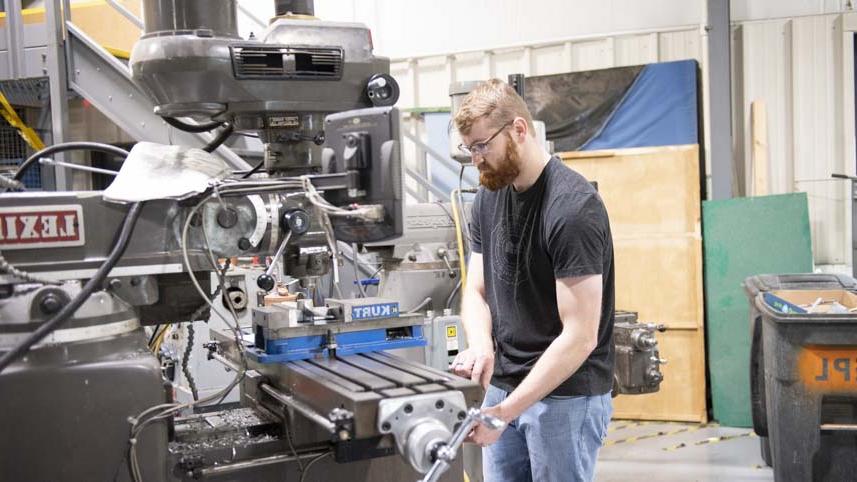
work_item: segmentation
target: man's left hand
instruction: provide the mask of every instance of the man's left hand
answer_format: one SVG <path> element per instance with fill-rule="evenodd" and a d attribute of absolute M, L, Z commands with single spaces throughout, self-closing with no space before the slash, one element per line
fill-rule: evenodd
<path fill-rule="evenodd" d="M 486 447 L 494 443 L 499 439 L 506 427 L 502 429 L 496 430 L 487 427 L 479 423 L 474 430 L 470 434 L 466 440 L 484 447 Z M 503 417 L 503 411 L 500 405 L 498 406 L 483 408 L 482 413 L 499 418 L 508 424 L 509 420 Z"/>

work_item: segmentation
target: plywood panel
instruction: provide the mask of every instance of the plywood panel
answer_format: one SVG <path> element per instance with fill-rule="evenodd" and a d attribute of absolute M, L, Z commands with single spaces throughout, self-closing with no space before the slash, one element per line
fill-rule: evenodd
<path fill-rule="evenodd" d="M 640 319 L 647 322 L 662 323 L 671 328 L 702 329 L 702 271 L 691 267 L 701 264 L 702 241 L 696 236 L 675 236 L 630 238 L 621 234 L 614 234 L 614 255 L 616 274 L 616 308 L 638 312 Z"/>
<path fill-rule="evenodd" d="M 615 417 L 660 420 L 703 421 L 707 420 L 703 312 L 699 150 L 698 145 L 566 153 L 561 155 L 567 164 L 592 181 L 596 181 L 610 217 L 614 241 L 614 255 L 616 274 L 616 308 L 639 312 L 640 321 L 665 324 L 669 330 L 659 336 L 662 357 L 670 361 L 664 368 L 665 380 L 657 394 L 639 396 L 620 396 L 615 401 Z"/>
<path fill-rule="evenodd" d="M 650 148 L 640 148 L 611 151 L 585 151 L 561 154 L 569 165 L 589 179 L 598 181 L 598 189 L 607 204 L 614 235 L 656 235 L 698 232 L 700 228 L 698 148 L 694 145 Z"/>
<path fill-rule="evenodd" d="M 707 422 L 706 403 L 706 393 L 704 389 L 704 370 L 701 380 L 697 371 L 689 370 L 688 367 L 705 367 L 704 340 L 701 332 L 685 330 L 672 330 L 658 335 L 661 357 L 668 361 L 661 368 L 665 377 L 659 392 L 643 395 L 621 395 L 614 399 L 614 419 L 655 420 L 674 421 Z"/>

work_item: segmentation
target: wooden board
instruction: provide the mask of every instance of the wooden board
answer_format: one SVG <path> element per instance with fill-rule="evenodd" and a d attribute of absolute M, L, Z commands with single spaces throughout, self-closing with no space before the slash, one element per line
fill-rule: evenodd
<path fill-rule="evenodd" d="M 661 357 L 669 361 L 662 368 L 665 378 L 658 393 L 647 395 L 619 396 L 614 401 L 614 418 L 707 422 L 705 355 L 700 186 L 700 163 L 698 145 L 564 153 L 560 154 L 566 164 L 597 184 L 608 211 L 614 242 L 614 255 L 616 274 L 616 306 L 620 309 L 638 312 L 640 321 L 666 324 L 668 331 L 658 335 Z"/>
<path fill-rule="evenodd" d="M 765 100 L 756 100 L 751 103 L 751 141 L 752 149 L 751 154 L 752 188 L 750 191 L 753 196 L 764 196 L 768 194 L 769 186 L 768 176 L 768 148 L 767 115 Z"/>
<path fill-rule="evenodd" d="M 807 193 L 790 194 L 711 201 L 703 202 L 703 222 L 706 239 L 704 248 L 706 309 L 706 341 L 708 349 L 710 390 L 713 416 L 722 426 L 752 427 L 752 415 L 750 381 L 748 365 L 751 353 L 750 306 L 742 285 L 746 277 L 763 273 L 810 273 L 814 270 Z"/>

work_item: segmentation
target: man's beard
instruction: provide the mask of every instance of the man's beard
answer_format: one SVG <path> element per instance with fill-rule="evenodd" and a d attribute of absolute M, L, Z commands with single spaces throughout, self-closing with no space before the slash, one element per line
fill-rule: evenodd
<path fill-rule="evenodd" d="M 505 154 L 497 167 L 489 167 L 486 162 L 484 169 L 480 169 L 480 183 L 489 190 L 494 191 L 498 190 L 509 185 L 516 179 L 520 172 L 519 163 L 519 156 L 515 144 L 509 135 Z"/>

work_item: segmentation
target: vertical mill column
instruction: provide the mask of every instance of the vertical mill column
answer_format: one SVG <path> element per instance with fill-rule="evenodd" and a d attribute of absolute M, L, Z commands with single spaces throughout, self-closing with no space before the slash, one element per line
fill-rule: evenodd
<path fill-rule="evenodd" d="M 143 10 L 145 34 L 169 31 L 211 31 L 212 36 L 225 37 L 238 37 L 237 18 L 236 8 L 238 0 L 143 0 Z"/>
<path fill-rule="evenodd" d="M 281 16 L 290 13 L 300 15 L 314 15 L 314 0 L 275 0 L 275 11 L 277 16 Z"/>

